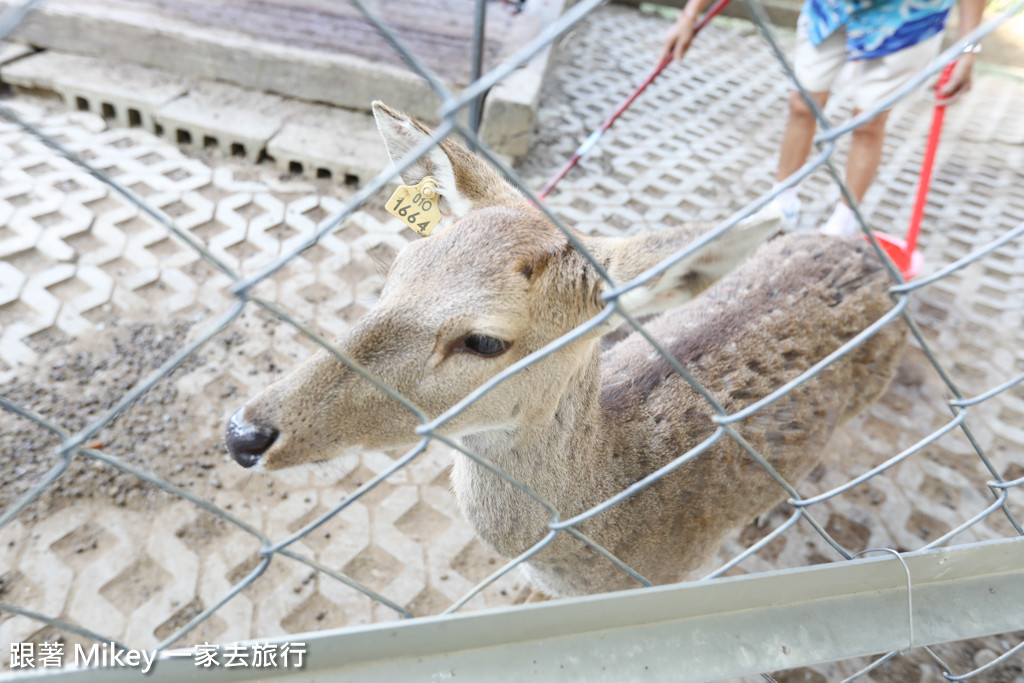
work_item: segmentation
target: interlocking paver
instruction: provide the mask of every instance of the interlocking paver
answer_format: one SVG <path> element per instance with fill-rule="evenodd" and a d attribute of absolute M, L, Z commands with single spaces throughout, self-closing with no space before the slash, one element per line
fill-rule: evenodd
<path fill-rule="evenodd" d="M 183 95 L 191 85 L 189 79 L 173 74 L 146 69 L 135 65 L 91 57 L 45 51 L 0 67 L 0 79 L 9 84 L 31 90 L 52 90 L 62 97 L 66 103 L 80 109 L 89 109 L 115 121 L 122 127 L 141 126 L 152 132 L 155 127 L 151 112 Z"/>
<path fill-rule="evenodd" d="M 102 342 L 111 319 L 206 322 L 231 306 L 230 279 L 126 201 L 10 124 L 0 122 L 0 379 L 13 382 L 49 356 L 39 343 L 48 333 Z M 712 24 L 682 63 L 668 69 L 552 194 L 548 206 L 582 231 L 606 235 L 689 220 L 721 220 L 770 188 L 788 86 L 757 36 Z M 255 539 L 186 503 L 162 501 L 151 516 L 99 496 L 30 524 L 18 520 L 0 531 L 0 566 L 16 571 L 5 597 L 143 647 L 151 647 L 217 600 L 257 565 Z M 336 171 L 331 185 L 281 178 L 277 170 L 197 159 L 139 129 L 107 129 L 99 116 L 54 111 L 17 98 L 8 104 L 159 208 L 239 274 L 251 274 L 300 245 L 352 195 Z M 433 448 L 294 546 L 295 550 L 364 582 L 416 614 L 438 614 L 505 562 L 477 542 L 449 492 L 444 449 Z M 1017 84 L 980 72 L 970 97 L 949 112 L 921 242 L 928 273 L 964 255 L 1024 220 L 1024 153 Z M 990 504 L 987 473 L 965 439 L 954 431 L 890 471 L 814 509 L 815 518 L 849 547 L 919 548 Z M 663 22 L 621 7 L 602 9 L 567 40 L 544 89 L 534 152 L 520 167 L 530 185 L 538 188 L 649 70 Z M 1018 242 L 916 294 L 911 307 L 926 339 L 966 396 L 981 393 L 1024 369 L 1024 247 Z M 327 336 L 341 334 L 373 303 L 383 281 L 379 265 L 415 237 L 377 207 L 366 206 L 256 289 Z M 204 362 L 162 383 L 176 386 L 179 398 L 160 410 L 186 410 L 190 447 L 218 441 L 226 414 L 314 348 L 301 334 L 250 307 L 227 333 L 200 351 Z M 394 611 L 299 563 L 278 556 L 263 575 L 185 640 L 224 642 L 399 618 Z M 300 530 L 393 463 L 392 454 L 370 452 L 285 484 L 269 485 L 217 455 L 194 488 L 276 540 Z M 850 457 L 831 460 L 799 487 L 805 495 L 831 490 L 911 445 L 950 419 L 947 392 L 918 351 L 912 350 L 886 398 L 838 435 L 831 448 Z M 877 228 L 900 234 L 908 220 L 932 104 L 921 93 L 894 109 L 882 170 L 861 209 Z M 998 472 L 1010 472 L 1024 445 L 1024 397 L 1015 389 L 971 409 L 970 426 Z M 758 571 L 838 559 L 837 554 L 805 522 L 735 570 Z M 823 219 L 839 193 L 821 169 L 800 188 L 808 223 Z M 515 571 L 469 602 L 468 609 L 516 601 L 523 587 Z M 0 640 L 22 640 L 39 632 L 39 623 L 20 617 L 0 618 Z M 1007 524 L 992 517 L 962 535 L 963 542 L 1008 536 Z M 738 552 L 766 530 L 749 527 L 727 542 L 719 562 Z M 837 122 L 849 115 L 849 101 L 838 94 L 826 113 Z M 42 581 L 37 568 L 48 562 L 55 579 Z M 150 582 L 130 582 L 133 571 Z"/>

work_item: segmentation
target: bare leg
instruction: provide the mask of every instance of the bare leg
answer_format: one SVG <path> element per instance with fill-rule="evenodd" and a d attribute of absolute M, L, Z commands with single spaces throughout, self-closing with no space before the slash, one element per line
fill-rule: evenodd
<path fill-rule="evenodd" d="M 875 178 L 881 159 L 885 135 L 885 128 L 889 112 L 885 111 L 866 123 L 853 130 L 850 149 L 846 167 L 846 181 L 851 193 L 858 203 L 862 200 L 867 190 Z M 855 116 L 861 112 L 855 111 Z"/>
<path fill-rule="evenodd" d="M 816 120 L 811 110 L 797 91 L 792 91 L 789 100 L 789 115 L 780 152 L 779 163 L 776 180 L 781 182 L 802 167 L 810 153 L 816 128 Z M 830 92 L 814 92 L 809 94 L 820 108 L 824 107 L 829 97 Z"/>

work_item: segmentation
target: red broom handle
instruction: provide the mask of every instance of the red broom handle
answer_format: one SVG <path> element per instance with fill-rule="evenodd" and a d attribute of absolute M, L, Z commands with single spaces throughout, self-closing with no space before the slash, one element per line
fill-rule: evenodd
<path fill-rule="evenodd" d="M 946 106 L 942 99 L 936 101 L 933 117 L 922 165 L 917 193 L 908 229 L 906 243 L 906 252 L 908 256 L 915 251 L 929 190 L 934 162 L 939 142 Z M 937 94 L 948 81 L 956 64 L 955 60 L 944 68 L 936 87 Z"/>
<path fill-rule="evenodd" d="M 609 129 L 620 116 L 666 67 L 672 60 L 672 54 L 665 57 L 645 79 L 604 122 L 601 126 L 586 139 L 566 163 L 552 178 L 537 195 L 543 201 L 554 187 L 578 162 L 585 155 L 594 147 L 605 131 Z M 694 27 L 694 37 L 727 5 L 730 0 L 717 0 Z"/>

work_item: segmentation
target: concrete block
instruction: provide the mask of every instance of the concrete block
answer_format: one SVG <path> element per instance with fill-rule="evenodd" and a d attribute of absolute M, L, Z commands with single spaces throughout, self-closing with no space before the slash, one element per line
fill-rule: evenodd
<path fill-rule="evenodd" d="M 55 79 L 58 71 L 52 67 L 53 58 L 46 56 L 50 53 L 41 52 L 34 56 L 37 58 L 24 58 L 15 62 L 5 62 L 0 65 L 0 81 L 8 85 L 29 90 L 55 90 Z"/>
<path fill-rule="evenodd" d="M 120 0 L 94 0 L 86 4 L 75 0 L 51 0 L 29 15 L 17 29 L 16 39 L 48 48 L 126 61 L 147 67 L 171 70 L 185 77 L 220 81 L 311 102 L 320 102 L 349 109 L 366 110 L 375 98 L 429 123 L 436 123 L 440 99 L 423 78 L 406 67 L 363 57 L 357 50 L 326 51 L 314 41 L 301 46 L 266 35 L 227 30 L 204 22 L 200 16 L 191 20 L 156 7 Z M 484 112 L 489 147 L 510 157 L 525 154 L 540 86 L 551 52 L 546 48 L 487 96 L 494 102 L 490 113 Z M 502 63 L 539 34 L 542 29 L 561 14 L 568 0 L 532 0 L 521 13 L 510 19 L 493 15 L 488 32 L 490 50 L 497 43 L 499 52 L 492 62 Z M 444 86 L 455 93 L 465 83 L 449 69 L 449 77 L 440 76 Z M 304 134 L 295 129 L 290 134 L 295 141 Z M 0 0 L 1 8 L 10 0 Z"/>
<path fill-rule="evenodd" d="M 7 42 L 0 41 L 0 66 L 19 59 L 33 53 L 35 50 L 30 46 Z"/>
<path fill-rule="evenodd" d="M 220 83 L 202 82 L 194 87 L 185 95 L 157 109 L 152 115 L 158 132 L 179 144 L 203 148 L 218 148 L 234 156 L 256 159 L 269 141 L 281 128 L 287 116 L 287 111 L 279 106 L 283 102 L 280 97 Z"/>
<path fill-rule="evenodd" d="M 481 140 L 497 153 L 511 157 L 519 157 L 528 154 L 534 118 L 548 58 L 549 49 L 544 49 L 543 54 L 536 57 L 492 89 L 485 100 L 480 130 Z"/>
<path fill-rule="evenodd" d="M 153 68 L 166 68 L 184 76 L 222 81 L 296 98 L 352 108 L 367 108 L 373 99 L 386 99 L 394 106 L 424 119 L 435 118 L 440 100 L 421 77 L 404 68 L 376 63 L 352 54 L 331 53 L 262 40 L 242 33 L 172 17 L 139 3 L 116 0 L 52 0 L 30 13 L 14 32 L 17 40 L 30 44 L 92 56 L 122 60 Z M 0 0 L 0 9 L 15 4 L 8 0 Z"/>
<path fill-rule="evenodd" d="M 279 132 L 267 144 L 267 153 L 282 170 L 308 177 L 330 178 L 349 184 L 364 183 L 371 179 L 387 166 L 390 161 L 371 115 L 326 106 L 292 103 L 292 113 Z"/>
<path fill-rule="evenodd" d="M 481 140 L 499 154 L 513 158 L 525 155 L 528 151 L 535 113 L 538 107 L 540 93 L 551 57 L 551 45 L 549 44 L 489 91 L 485 100 L 480 129 Z M 515 26 L 515 35 L 508 37 L 505 42 L 506 50 L 499 56 L 502 62 L 510 58 L 517 51 L 536 37 L 544 28 L 564 12 L 567 0 L 547 0 L 527 5 L 524 15 Z"/>
<path fill-rule="evenodd" d="M 14 86 L 30 90 L 51 90 L 57 93 L 69 107 L 84 111 L 92 111 L 125 127 L 141 127 L 154 131 L 151 112 L 179 97 L 191 87 L 191 79 L 127 63 L 50 51 L 42 51 L 0 67 L 0 79 Z"/>

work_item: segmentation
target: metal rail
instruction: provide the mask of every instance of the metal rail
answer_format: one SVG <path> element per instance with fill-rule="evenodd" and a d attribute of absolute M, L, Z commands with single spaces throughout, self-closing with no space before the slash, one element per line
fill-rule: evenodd
<path fill-rule="evenodd" d="M 988 635 L 1018 628 L 1024 605 L 1024 538 L 973 545 L 851 561 L 838 564 L 659 587 L 347 629 L 304 635 L 308 662 L 301 675 L 308 680 L 377 682 L 451 680 L 491 681 L 544 680 L 618 683 L 623 680 L 708 681 L 885 652 L 895 644 L 907 648 Z M 283 669 L 240 669 L 197 673 L 193 659 L 164 652 L 145 680 L 172 683 L 196 676 L 222 681 L 295 680 L 295 673 Z M 99 683 L 138 679 L 138 672 L 124 669 L 89 669 L 60 674 L 68 683 Z M 908 616 L 908 581 L 912 588 L 912 614 Z M 953 608 L 958 612 L 958 619 L 947 618 Z"/>
<path fill-rule="evenodd" d="M 811 103 L 820 124 L 817 154 L 784 184 L 753 201 L 701 239 L 630 282 L 614 283 L 558 217 L 456 117 L 497 83 L 597 9 L 601 0 L 582 0 L 506 62 L 482 75 L 461 93 L 452 93 L 416 59 L 365 2 L 352 0 L 442 98 L 439 127 L 429 142 L 419 146 L 401 164 L 406 167 L 448 133 L 457 131 L 543 210 L 609 283 L 604 312 L 483 385 L 442 416 L 429 421 L 419 409 L 278 306 L 253 296 L 253 288 L 336 227 L 386 184 L 399 169 L 391 168 L 362 188 L 340 213 L 322 222 L 311 238 L 249 278 L 241 278 L 168 217 L 2 105 L 0 113 L 110 186 L 231 278 L 237 301 L 200 335 L 124 396 L 108 412 L 75 434 L 4 398 L 0 405 L 58 436 L 54 469 L 0 516 L 0 526 L 15 518 L 78 458 L 94 458 L 131 473 L 234 524 L 260 541 L 260 563 L 218 600 L 166 638 L 159 647 L 166 655 L 150 678 L 177 681 L 195 671 L 192 660 L 171 657 L 166 650 L 260 576 L 279 556 L 297 560 L 408 617 L 402 606 L 288 547 L 417 457 L 431 440 L 449 444 L 532 496 L 551 513 L 550 533 L 529 551 L 505 564 L 448 609 L 455 613 L 478 592 L 565 532 L 576 537 L 643 583 L 643 578 L 576 528 L 577 524 L 622 500 L 700 453 L 718 438 L 734 438 L 791 495 L 792 517 L 764 540 L 754 544 L 700 582 L 469 614 L 454 614 L 306 636 L 310 662 L 301 675 L 388 681 L 468 674 L 471 680 L 504 680 L 539 675 L 574 680 L 620 680 L 628 676 L 675 679 L 683 666 L 692 681 L 784 668 L 1024 628 L 1024 531 L 1007 502 L 1010 491 L 1024 488 L 1024 479 L 1006 481 L 994 468 L 970 428 L 969 410 L 1020 383 L 1021 377 L 1009 379 L 973 398 L 965 398 L 919 331 L 908 304 L 915 293 L 1024 234 L 1023 224 L 927 278 L 907 284 L 876 242 L 871 241 L 893 276 L 893 311 L 799 377 L 740 413 L 730 414 L 621 306 L 621 297 L 699 249 L 766 204 L 783 189 L 821 168 L 831 172 L 844 196 L 851 197 L 832 159 L 836 141 L 881 108 L 834 127 Z M 420 443 L 356 494 L 285 539 L 270 539 L 226 512 L 148 473 L 86 446 L 89 439 L 251 305 L 262 307 L 334 354 L 419 418 Z M 440 426 L 506 379 L 617 314 L 638 330 L 713 407 L 717 429 L 710 439 L 656 473 L 592 509 L 570 519 L 497 467 L 436 432 Z M 811 378 L 881 328 L 903 319 L 951 394 L 952 419 L 886 463 L 823 495 L 804 499 L 735 430 L 733 425 Z M 811 513 L 817 503 L 868 480 L 952 430 L 963 432 L 991 477 L 988 504 L 923 551 L 861 560 L 829 535 Z M 801 521 L 807 521 L 847 562 L 747 577 L 713 580 Z M 960 533 L 989 516 L 1004 516 L 1017 534 L 1003 541 L 948 547 Z M 913 84 L 942 69 L 964 47 L 1024 11 L 1024 1 L 1018 0 L 929 65 Z M 794 75 L 759 3 L 747 0 L 756 24 L 797 89 L 811 102 Z M 0 602 L 0 608 L 93 638 L 103 636 L 21 606 Z M 0 40 L 32 9 L 33 1 L 10 7 L 0 18 Z M 128 672 L 108 670 L 68 671 L 59 674 L 79 681 L 110 680 Z M 217 680 L 248 680 L 295 672 L 219 670 Z M 991 665 L 961 675 L 953 672 L 936 658 L 948 679 L 961 680 L 984 673 Z M 911 91 L 910 84 L 880 106 L 888 106 Z M 1001 656 L 1009 659 L 1022 649 L 1016 645 Z M 870 240 L 870 231 L 857 210 L 860 225 Z"/>

